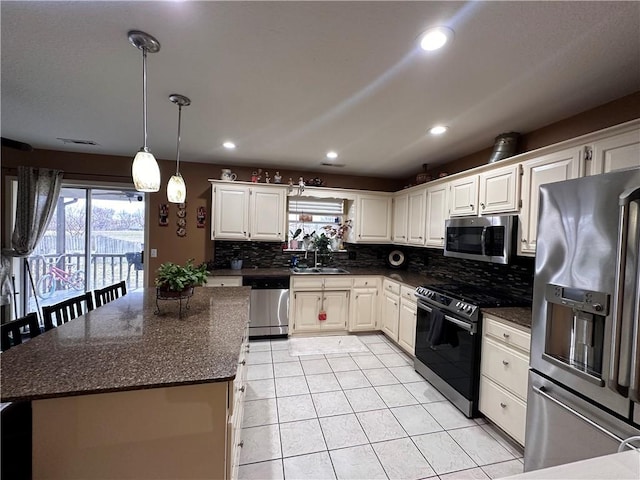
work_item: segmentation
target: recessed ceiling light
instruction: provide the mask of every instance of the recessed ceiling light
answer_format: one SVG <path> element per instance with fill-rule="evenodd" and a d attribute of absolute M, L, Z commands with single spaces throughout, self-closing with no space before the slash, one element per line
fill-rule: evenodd
<path fill-rule="evenodd" d="M 227 141 L 223 143 L 223 147 L 227 149 L 232 150 L 236 148 L 236 144 L 230 141 Z"/>
<path fill-rule="evenodd" d="M 329 151 L 326 155 L 326 157 L 330 159 L 334 159 L 338 158 L 338 156 L 337 152 L 333 151 Z"/>
<path fill-rule="evenodd" d="M 448 130 L 448 127 L 440 125 L 439 125 L 431 128 L 429 131 L 432 135 L 440 135 L 444 133 Z"/>
<path fill-rule="evenodd" d="M 453 38 L 454 31 L 446 27 L 435 27 L 429 29 L 421 36 L 420 43 L 421 48 L 426 51 L 433 51 L 441 48 L 449 41 Z"/>

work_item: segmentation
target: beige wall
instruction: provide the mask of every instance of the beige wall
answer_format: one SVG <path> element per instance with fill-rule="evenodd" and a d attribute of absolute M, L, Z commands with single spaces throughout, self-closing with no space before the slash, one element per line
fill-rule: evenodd
<path fill-rule="evenodd" d="M 181 172 L 188 187 L 187 204 L 187 236 L 181 237 L 176 236 L 176 205 L 170 205 L 170 226 L 158 227 L 158 205 L 166 202 L 165 185 L 159 192 L 149 195 L 148 200 L 150 208 L 148 249 L 154 248 L 158 250 L 158 257 L 150 260 L 149 266 L 152 273 L 163 261 L 183 262 L 190 258 L 200 262 L 212 259 L 213 254 L 210 236 L 210 186 L 207 178 L 219 178 L 221 168 L 232 168 L 238 175 L 238 180 L 250 180 L 251 168 L 228 165 L 181 162 Z M 24 152 L 2 148 L 2 174 L 3 186 L 5 174 L 15 172 L 16 165 L 27 165 L 63 169 L 65 173 L 65 178 L 109 182 L 131 182 L 130 171 L 132 157 L 125 157 L 42 150 Z M 640 111 L 640 91 L 630 95 L 524 135 L 521 144 L 521 151 L 531 150 L 637 118 Z M 327 186 L 388 191 L 394 191 L 415 180 L 414 176 L 404 180 L 351 176 L 315 172 L 279 170 L 285 181 L 291 176 L 295 181 L 301 174 L 306 179 L 317 176 L 321 177 Z M 445 171 L 451 174 L 487 163 L 493 146 L 451 162 L 429 173 L 435 174 Z M 196 228 L 196 212 L 198 206 L 205 206 L 208 216 L 205 228 L 201 229 Z M 174 161 L 159 161 L 164 184 L 174 172 Z M 265 168 L 273 176 L 276 168 Z M 5 199 L 2 197 L 3 213 Z M 3 228 L 3 243 L 5 233 Z"/>

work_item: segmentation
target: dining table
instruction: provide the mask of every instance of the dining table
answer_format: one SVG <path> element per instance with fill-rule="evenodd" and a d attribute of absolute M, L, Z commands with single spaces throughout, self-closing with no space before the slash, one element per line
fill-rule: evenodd
<path fill-rule="evenodd" d="M 207 288 L 198 287 L 179 316 L 179 302 L 157 299 L 155 287 L 136 290 L 6 351 L 0 357 L 0 401 L 5 402 L 32 402 L 32 465 L 34 478 L 223 478 L 227 476 L 227 438 L 230 391 L 237 374 L 241 349 L 247 342 L 250 291 L 248 287 Z"/>

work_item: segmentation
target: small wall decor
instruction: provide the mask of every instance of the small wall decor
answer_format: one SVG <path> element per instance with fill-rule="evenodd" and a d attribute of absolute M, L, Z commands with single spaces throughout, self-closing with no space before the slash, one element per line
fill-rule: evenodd
<path fill-rule="evenodd" d="M 186 236 L 186 203 L 177 204 L 177 223 L 176 221 L 178 227 L 176 232 L 178 237 L 182 237 Z"/>
<path fill-rule="evenodd" d="M 205 227 L 206 219 L 206 207 L 200 205 L 197 209 L 197 213 L 196 217 L 197 223 L 197 228 L 203 228 Z"/>
<path fill-rule="evenodd" d="M 159 204 L 158 223 L 159 226 L 164 226 L 162 227 L 168 226 L 169 222 L 168 220 L 169 212 L 169 208 L 168 204 Z"/>

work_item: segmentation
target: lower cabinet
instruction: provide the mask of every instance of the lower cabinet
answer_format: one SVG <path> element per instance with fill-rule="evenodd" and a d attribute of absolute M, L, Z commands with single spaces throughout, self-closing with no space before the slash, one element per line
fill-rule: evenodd
<path fill-rule="evenodd" d="M 381 321 L 382 331 L 391 339 L 396 342 L 398 341 L 398 334 L 399 320 L 400 304 L 399 295 L 393 293 L 388 291 L 384 291 L 382 299 L 383 302 L 381 310 L 382 317 Z"/>
<path fill-rule="evenodd" d="M 354 288 L 351 299 L 349 321 L 349 331 L 369 331 L 377 329 L 378 309 L 378 288 Z"/>
<path fill-rule="evenodd" d="M 526 409 L 529 356 L 530 330 L 512 323 L 489 315 L 484 316 L 482 347 L 479 409 L 488 418 L 523 446 L 525 439 Z"/>
<path fill-rule="evenodd" d="M 247 357 L 249 350 L 249 333 L 247 324 L 240 352 L 236 377 L 233 382 L 229 382 L 229 390 L 227 410 L 228 419 L 227 426 L 227 444 L 226 479 L 237 479 L 240 459 L 240 454 L 244 443 L 240 440 L 241 435 L 244 407 L 244 401 L 246 393 Z"/>
<path fill-rule="evenodd" d="M 209 276 L 207 279 L 207 283 L 204 284 L 204 286 L 209 287 L 237 287 L 243 285 L 242 280 L 242 276 Z"/>
<path fill-rule="evenodd" d="M 411 355 L 415 355 L 415 341 L 417 312 L 417 303 L 402 297 L 400 300 L 398 338 L 397 342 L 401 348 Z"/>
<path fill-rule="evenodd" d="M 291 310 L 293 313 L 293 320 L 292 333 L 334 331 L 346 330 L 349 310 L 349 291 L 336 290 L 338 291 L 327 290 L 323 291 L 309 291 L 295 292 L 293 296 L 293 305 Z"/>

